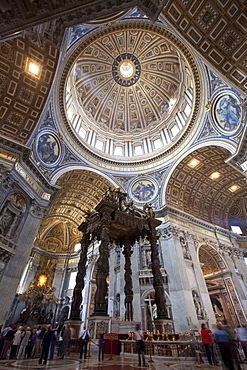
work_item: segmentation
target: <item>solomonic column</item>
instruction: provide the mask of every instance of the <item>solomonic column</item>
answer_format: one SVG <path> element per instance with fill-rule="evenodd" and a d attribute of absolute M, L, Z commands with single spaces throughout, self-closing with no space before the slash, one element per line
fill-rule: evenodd
<path fill-rule="evenodd" d="M 86 269 L 87 255 L 89 244 L 89 234 L 86 234 L 87 223 L 85 221 L 78 229 L 84 233 L 81 242 L 81 250 L 80 259 L 78 265 L 78 272 L 76 278 L 76 284 L 73 293 L 73 299 L 71 311 L 70 320 L 81 320 L 80 313 L 80 308 L 82 301 L 82 291 L 84 287 L 84 280 L 86 273 Z"/>
<path fill-rule="evenodd" d="M 107 297 L 108 289 L 107 278 L 109 274 L 109 249 L 110 239 L 109 235 L 110 231 L 109 229 L 110 225 L 111 213 L 104 211 L 102 217 L 101 221 L 102 225 L 101 238 L 101 243 L 99 247 L 99 257 L 97 262 L 97 266 L 96 283 L 97 289 L 95 295 L 94 316 L 108 316 L 107 311 L 107 307 L 108 303 L 106 297 Z"/>
<path fill-rule="evenodd" d="M 162 275 L 160 269 L 160 262 L 158 250 L 157 245 L 157 238 L 156 234 L 157 220 L 153 219 L 150 219 L 149 223 L 150 229 L 150 233 L 149 237 L 151 245 L 151 257 L 152 265 L 153 281 L 153 285 L 155 292 L 155 302 L 157 306 L 157 320 L 161 320 L 166 319 L 168 318 L 165 300 L 164 290 L 163 283 Z"/>
<path fill-rule="evenodd" d="M 133 293 L 132 276 L 131 261 L 132 247 L 130 242 L 127 238 L 125 241 L 124 249 L 123 253 L 125 257 L 125 275 L 124 273 L 125 281 L 125 285 L 124 289 L 125 295 L 125 320 L 128 321 L 133 321 L 133 308 L 132 304 L 133 298 Z"/>

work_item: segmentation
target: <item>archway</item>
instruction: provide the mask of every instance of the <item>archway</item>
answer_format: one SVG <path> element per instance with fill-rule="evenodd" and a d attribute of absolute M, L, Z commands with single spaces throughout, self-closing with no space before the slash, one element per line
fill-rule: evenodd
<path fill-rule="evenodd" d="M 210 245 L 202 245 L 199 250 L 198 255 L 202 270 L 206 283 L 216 319 L 216 321 L 222 321 L 226 320 L 232 327 L 237 327 L 245 322 L 245 318 L 241 306 L 239 298 L 234 286 L 234 283 L 227 265 L 224 259 L 216 249 Z"/>
<path fill-rule="evenodd" d="M 142 313 L 143 316 L 141 321 L 145 324 L 144 325 L 145 330 L 147 330 L 151 332 L 156 332 L 155 321 L 156 318 L 157 320 L 157 306 L 155 303 L 155 292 L 153 289 L 149 289 L 144 292 L 141 299 L 141 304 L 143 308 Z M 172 314 L 170 297 L 166 291 L 164 291 L 165 297 L 165 301 L 167 313 L 167 318 L 168 320 L 172 319 Z"/>

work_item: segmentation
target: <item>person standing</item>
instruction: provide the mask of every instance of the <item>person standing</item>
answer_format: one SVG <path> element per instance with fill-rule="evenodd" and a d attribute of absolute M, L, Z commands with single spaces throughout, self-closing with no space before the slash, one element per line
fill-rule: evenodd
<path fill-rule="evenodd" d="M 247 360 L 247 327 L 245 326 L 241 327 L 238 327 L 235 329 L 237 334 L 238 339 L 241 344 L 244 351 L 244 353 Z"/>
<path fill-rule="evenodd" d="M 43 338 L 41 344 L 42 348 L 40 357 L 38 363 L 41 364 L 42 364 L 42 360 L 43 362 L 44 366 L 47 362 L 49 351 L 50 345 L 52 338 L 53 334 L 54 334 L 52 330 L 51 325 L 48 325 L 47 327 L 47 331 L 44 333 Z"/>
<path fill-rule="evenodd" d="M 230 341 L 231 352 L 233 360 L 234 363 L 237 370 L 241 370 L 240 359 L 238 352 L 238 342 L 236 332 L 228 325 L 226 320 L 224 320 L 223 323 L 224 324 L 223 329 L 228 333 Z"/>
<path fill-rule="evenodd" d="M 81 344 L 80 353 L 80 357 L 79 357 L 81 360 L 84 352 L 84 359 L 86 359 L 87 355 L 87 347 L 90 337 L 90 335 L 87 329 L 86 330 L 86 326 L 84 326 L 83 330 L 80 337 Z"/>
<path fill-rule="evenodd" d="M 25 354 L 26 348 L 29 342 L 29 340 L 31 336 L 31 328 L 29 327 L 28 326 L 20 344 L 20 346 L 17 354 L 17 358 L 18 360 L 25 357 Z"/>
<path fill-rule="evenodd" d="M 204 346 L 209 364 L 212 365 L 217 365 L 214 352 L 214 345 L 212 337 L 213 337 L 211 330 L 207 329 L 205 324 L 203 323 L 201 326 L 201 334 L 202 342 Z"/>
<path fill-rule="evenodd" d="M 59 331 L 58 329 L 58 343 L 57 356 L 60 357 L 62 356 L 63 342 L 63 335 L 65 330 L 65 326 L 62 327 L 62 329 L 61 327 Z"/>
<path fill-rule="evenodd" d="M 55 328 L 53 331 L 53 334 L 50 346 L 49 356 L 49 360 L 53 360 L 54 356 L 55 349 L 57 342 L 57 331 Z"/>
<path fill-rule="evenodd" d="M 15 333 L 16 333 L 16 326 L 15 324 L 11 324 L 11 326 L 10 331 L 8 327 L 8 330 L 4 338 L 4 342 L 3 347 L 1 352 L 1 356 L 0 359 L 6 359 L 7 353 L 13 341 Z"/>
<path fill-rule="evenodd" d="M 14 335 L 14 339 L 11 348 L 10 355 L 10 359 L 14 359 L 16 356 L 18 348 L 20 345 L 22 339 L 25 333 L 23 329 L 24 329 L 23 326 L 19 326 L 19 327 L 15 334 Z"/>
<path fill-rule="evenodd" d="M 71 335 L 71 329 L 69 324 L 68 323 L 65 329 L 63 334 L 62 349 L 62 353 L 61 357 L 62 359 L 66 356 L 66 352 L 68 347 L 70 343 Z"/>
<path fill-rule="evenodd" d="M 222 324 L 218 322 L 217 327 L 217 329 L 214 334 L 214 341 L 218 344 L 222 359 L 227 369 L 232 370 L 234 370 L 234 367 L 231 353 L 230 338 L 228 334 L 223 328 Z"/>
<path fill-rule="evenodd" d="M 145 363 L 145 347 L 143 339 L 143 334 L 141 330 L 140 329 L 140 325 L 138 324 L 137 323 L 135 329 L 134 333 L 134 337 L 136 341 L 137 348 L 138 354 L 138 360 L 139 366 L 142 366 L 141 363 L 141 359 L 142 357 L 143 366 L 146 366 Z"/>
<path fill-rule="evenodd" d="M 100 363 L 102 357 L 102 362 L 104 359 L 104 345 L 105 343 L 104 338 L 104 334 L 102 334 L 104 333 L 100 334 L 100 337 L 98 341 L 99 350 L 98 355 L 98 360 Z"/>
<path fill-rule="evenodd" d="M 32 357 L 38 358 L 40 356 L 41 350 L 41 345 L 43 337 L 46 331 L 46 329 L 45 325 L 43 325 L 41 326 L 43 327 L 39 326 L 37 331 L 36 342 L 34 348 L 33 347 Z"/>

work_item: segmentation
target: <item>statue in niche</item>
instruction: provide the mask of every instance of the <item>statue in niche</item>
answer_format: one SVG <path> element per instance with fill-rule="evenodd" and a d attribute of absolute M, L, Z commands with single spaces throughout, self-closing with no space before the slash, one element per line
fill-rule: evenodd
<path fill-rule="evenodd" d="M 51 308 L 48 313 L 46 315 L 46 323 L 49 324 L 51 323 L 53 316 L 53 311 Z"/>
<path fill-rule="evenodd" d="M 12 193 L 8 198 L 2 210 L 0 217 L 0 234 L 7 237 L 11 239 L 14 235 L 26 209 L 26 202 L 24 198 L 21 194 L 17 193 Z"/>
<path fill-rule="evenodd" d="M 223 311 L 220 310 L 216 304 L 214 304 L 213 307 L 214 312 L 216 317 L 220 317 L 224 316 Z"/>
<path fill-rule="evenodd" d="M 20 316 L 19 322 L 23 323 L 24 324 L 26 323 L 30 313 L 28 309 L 27 311 L 27 308 L 25 308 L 21 311 Z"/>
<path fill-rule="evenodd" d="M 114 319 L 116 320 L 120 320 L 120 296 L 119 292 L 116 296 L 116 299 L 114 301 Z"/>
<path fill-rule="evenodd" d="M 59 321 L 60 323 L 64 323 L 68 318 L 69 314 L 69 306 L 63 306 L 61 310 L 60 309 L 59 317 Z"/>
<path fill-rule="evenodd" d="M 202 305 L 199 297 L 197 293 L 195 292 L 191 293 L 193 294 L 193 299 L 196 311 L 197 316 L 202 317 L 204 317 L 204 308 L 203 310 Z"/>
<path fill-rule="evenodd" d="M 4 235 L 4 237 L 7 233 L 12 223 L 13 219 L 13 217 L 9 214 L 5 213 L 0 216 L 0 234 Z"/>
<path fill-rule="evenodd" d="M 188 244 L 187 239 L 186 241 L 185 236 L 180 236 L 180 238 L 179 238 L 183 253 L 183 257 L 186 259 L 192 260 L 191 259 L 191 257 Z"/>

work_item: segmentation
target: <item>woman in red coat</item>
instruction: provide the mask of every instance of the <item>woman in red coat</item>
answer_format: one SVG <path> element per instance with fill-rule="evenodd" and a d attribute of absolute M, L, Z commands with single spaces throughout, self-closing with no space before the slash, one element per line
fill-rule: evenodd
<path fill-rule="evenodd" d="M 212 337 L 213 335 L 211 331 L 212 330 L 207 329 L 205 324 L 202 324 L 201 327 L 201 332 L 202 342 L 205 348 L 205 349 L 209 364 L 212 365 L 217 365 L 214 350 L 214 345 Z"/>

